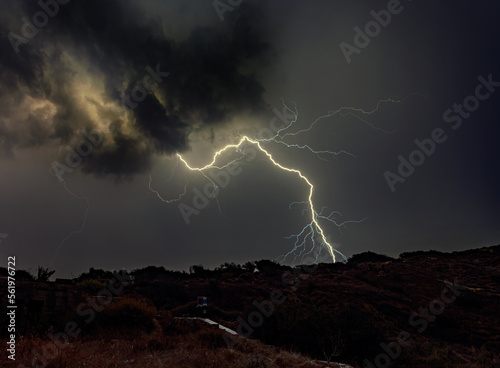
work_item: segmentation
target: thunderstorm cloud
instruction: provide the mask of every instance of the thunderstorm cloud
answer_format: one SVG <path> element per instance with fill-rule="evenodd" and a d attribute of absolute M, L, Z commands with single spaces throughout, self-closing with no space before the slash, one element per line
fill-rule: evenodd
<path fill-rule="evenodd" d="M 5 37 L 0 45 L 0 131 L 2 138 L 0 149 L 1 155 L 12 155 L 12 148 L 39 146 L 49 143 L 64 145 L 75 144 L 82 139 L 84 132 L 94 129 L 104 136 L 102 147 L 89 157 L 82 166 L 84 172 L 100 175 L 115 174 L 119 178 L 149 169 L 152 156 L 159 153 L 170 154 L 189 150 L 189 133 L 229 123 L 238 115 L 257 116 L 267 108 L 263 98 L 264 89 L 255 72 L 254 64 L 265 65 L 271 62 L 272 52 L 264 37 L 258 6 L 242 5 L 236 14 L 222 24 L 213 12 L 213 21 L 196 23 L 181 32 L 168 23 L 169 15 L 161 17 L 158 12 L 168 13 L 172 9 L 162 7 L 147 9 L 129 1 L 73 1 L 63 4 L 49 1 L 47 22 L 36 16 L 42 9 L 39 3 L 27 0 L 5 4 L 0 31 Z"/>

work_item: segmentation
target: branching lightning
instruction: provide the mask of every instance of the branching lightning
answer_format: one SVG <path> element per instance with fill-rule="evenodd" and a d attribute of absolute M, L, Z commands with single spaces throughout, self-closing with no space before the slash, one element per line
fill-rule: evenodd
<path fill-rule="evenodd" d="M 174 177 L 175 171 L 181 162 L 189 171 L 198 172 L 202 175 L 212 184 L 213 190 L 209 197 L 216 200 L 219 210 L 222 213 L 216 194 L 219 187 L 204 171 L 211 169 L 223 170 L 245 156 L 245 144 L 253 145 L 268 158 L 272 164 L 282 170 L 296 175 L 309 187 L 307 200 L 292 202 L 289 207 L 291 209 L 293 205 L 302 205 L 306 207 L 301 211 L 303 216 L 307 214 L 309 221 L 297 234 L 289 235 L 286 239 L 295 239 L 294 248 L 289 252 L 281 257 L 284 262 L 289 256 L 294 256 L 294 261 L 298 256 L 313 255 L 317 261 L 322 251 L 326 248 L 333 261 L 337 261 L 335 255 L 339 253 L 346 262 L 348 260 L 341 252 L 335 249 L 325 234 L 320 222 L 330 222 L 341 230 L 346 224 L 362 222 L 366 219 L 358 220 L 342 221 L 340 212 L 336 211 L 326 212 L 326 207 L 322 207 L 320 211 L 316 210 L 313 200 L 314 186 L 310 180 L 298 169 L 287 167 L 277 162 L 271 153 L 263 147 L 263 143 L 273 143 L 296 149 L 306 150 L 315 155 L 321 160 L 325 160 L 329 157 L 334 158 L 339 155 L 357 156 L 344 150 L 335 151 L 325 150 L 317 150 L 306 144 L 287 143 L 283 139 L 289 136 L 295 136 L 308 132 L 321 120 L 339 115 L 343 117 L 350 115 L 359 120 L 373 129 L 378 130 L 386 134 L 393 133 L 377 127 L 358 115 L 371 115 L 378 111 L 382 103 L 400 103 L 407 98 L 400 100 L 388 99 L 379 101 L 374 109 L 370 110 L 350 107 L 342 107 L 317 118 L 307 128 L 292 132 L 288 130 L 297 122 L 298 114 L 295 104 L 293 110 L 283 103 L 284 108 L 295 116 L 289 123 L 277 130 L 274 136 L 267 138 L 252 138 L 246 135 L 242 136 L 237 143 L 227 145 L 216 152 L 209 163 L 201 167 L 192 167 L 181 154 L 176 154 L 177 162 L 170 176 L 166 181 L 170 180 Z M 60 242 L 50 263 L 52 267 L 60 249 L 74 235 L 82 232 L 86 225 L 87 217 L 91 207 L 88 197 L 77 195 L 67 188 L 66 182 L 59 177 L 65 190 L 73 197 L 78 200 L 84 200 L 87 204 L 84 214 L 82 223 L 79 229 L 71 232 Z M 166 199 L 156 190 L 152 186 L 152 178 L 150 174 L 148 188 L 153 193 L 165 204 L 181 201 L 187 192 L 189 181 L 185 183 L 183 191 L 174 199 Z M 222 154 L 232 149 L 241 155 L 240 156 L 222 165 L 216 165 Z M 50 169 L 49 171 L 52 175 L 57 176 Z M 309 242 L 313 245 L 308 247 Z"/>
<path fill-rule="evenodd" d="M 342 154 L 357 157 L 344 150 L 337 151 L 323 150 L 317 150 L 306 144 L 296 144 L 288 143 L 282 140 L 288 136 L 296 136 L 309 131 L 321 120 L 339 115 L 343 117 L 350 115 L 372 128 L 386 134 L 394 133 L 377 127 L 360 116 L 371 115 L 377 112 L 383 103 L 401 103 L 403 100 L 387 99 L 378 102 L 373 110 L 350 107 L 342 107 L 317 118 L 307 128 L 292 132 L 288 130 L 297 122 L 298 116 L 296 105 L 294 103 L 294 110 L 290 109 L 283 101 L 284 108 L 293 114 L 294 118 L 286 125 L 277 130 L 276 134 L 269 138 L 252 138 L 246 135 L 242 136 L 237 143 L 227 145 L 215 152 L 210 162 L 200 167 L 192 167 L 181 154 L 177 154 L 178 162 L 182 162 L 189 171 L 199 172 L 213 184 L 214 192 L 219 188 L 216 184 L 204 171 L 211 169 L 221 170 L 242 158 L 245 151 L 244 145 L 251 144 L 267 157 L 272 164 L 283 171 L 295 174 L 309 187 L 307 200 L 290 203 L 290 209 L 294 205 L 304 205 L 303 215 L 307 214 L 309 221 L 297 234 L 293 234 L 285 238 L 295 240 L 293 249 L 281 257 L 282 262 L 290 256 L 294 256 L 294 262 L 297 257 L 302 257 L 306 255 L 313 255 L 317 261 L 322 251 L 326 248 L 333 261 L 336 262 L 336 254 L 339 254 L 347 262 L 346 256 L 336 249 L 328 239 L 320 222 L 329 222 L 341 229 L 349 223 L 359 223 L 367 219 L 355 220 L 341 220 L 342 216 L 340 212 L 336 211 L 327 212 L 325 206 L 318 211 L 314 204 L 313 197 L 315 188 L 310 179 L 297 169 L 288 167 L 276 161 L 272 154 L 261 144 L 266 143 L 273 143 L 283 145 L 289 148 L 305 150 L 316 155 L 320 159 L 324 160 L 329 156 L 333 158 Z M 222 155 L 232 149 L 242 156 L 232 160 L 223 165 L 217 164 Z M 159 193 L 151 188 L 151 176 L 150 178 L 149 187 L 162 201 L 167 203 L 180 200 L 186 192 L 187 182 L 183 194 L 172 200 L 164 200 Z"/>
<path fill-rule="evenodd" d="M 59 178 L 62 180 L 62 184 L 65 190 L 72 196 L 78 200 L 85 200 L 87 205 L 85 211 L 82 223 L 79 229 L 71 232 L 64 238 L 61 241 L 55 252 L 53 257 L 48 267 L 52 267 L 54 263 L 59 251 L 62 247 L 66 241 L 67 241 L 74 235 L 82 232 L 85 228 L 87 219 L 91 206 L 90 202 L 88 197 L 83 196 L 79 196 L 74 193 L 70 190 L 68 188 L 64 179 Z M 56 175 L 54 174 L 50 173 L 53 175 Z"/>
<path fill-rule="evenodd" d="M 305 227 L 310 229 L 310 232 L 304 237 L 311 236 L 313 243 L 313 248 L 316 248 L 314 235 L 318 235 L 321 240 L 321 245 L 326 245 L 329 252 L 332 257 L 333 261 L 335 261 L 335 251 L 334 249 L 327 240 L 324 232 L 318 221 L 320 214 L 315 209 L 314 204 L 312 199 L 314 190 L 314 186 L 306 176 L 299 170 L 293 168 L 289 168 L 278 163 L 271 154 L 266 149 L 262 147 L 261 143 L 269 139 L 253 139 L 244 135 L 237 144 L 229 144 L 215 153 L 211 162 L 202 167 L 193 167 L 179 154 L 177 154 L 179 158 L 189 170 L 202 172 L 205 170 L 215 168 L 222 169 L 228 165 L 218 166 L 215 165 L 218 157 L 223 153 L 231 149 L 241 149 L 241 146 L 246 142 L 255 145 L 260 151 L 266 155 L 271 163 L 282 170 L 295 174 L 301 178 L 309 187 L 309 191 L 307 203 L 309 208 L 311 222 Z M 305 229 L 297 235 L 298 239 L 304 233 Z M 318 152 L 311 149 L 307 146 L 309 150 L 314 153 Z M 324 151 L 334 155 L 334 152 Z M 295 147 L 295 145 L 291 145 L 288 147 Z"/>
<path fill-rule="evenodd" d="M 179 194 L 180 195 L 176 198 L 168 200 L 163 198 L 159 192 L 155 190 L 151 187 L 152 179 L 151 174 L 149 177 L 149 181 L 148 186 L 150 191 L 154 193 L 161 201 L 168 204 L 169 203 L 180 201 L 187 191 L 187 189 L 189 182 L 186 182 L 183 193 Z"/>

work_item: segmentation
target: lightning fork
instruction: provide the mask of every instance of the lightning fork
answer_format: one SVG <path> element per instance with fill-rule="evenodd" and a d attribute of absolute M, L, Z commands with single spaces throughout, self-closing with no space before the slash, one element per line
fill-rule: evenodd
<path fill-rule="evenodd" d="M 307 202 L 310 210 L 311 221 L 308 225 L 311 231 L 311 236 L 317 235 L 321 238 L 322 245 L 326 245 L 334 263 L 336 261 L 333 247 L 331 245 L 327 240 L 323 230 L 318 221 L 318 214 L 315 210 L 312 198 L 313 196 L 314 186 L 306 176 L 299 170 L 286 167 L 277 162 L 273 157 L 274 156 L 261 146 L 261 140 L 256 140 L 244 135 L 237 144 L 229 144 L 219 150 L 215 153 L 211 162 L 201 167 L 192 167 L 187 162 L 180 154 L 177 154 L 180 160 L 185 164 L 186 168 L 192 171 L 197 171 L 203 173 L 203 171 L 212 168 L 222 168 L 215 165 L 217 158 L 221 156 L 226 151 L 230 149 L 239 149 L 243 143 L 247 142 L 256 146 L 263 153 L 267 156 L 271 163 L 281 169 L 281 170 L 296 174 L 298 176 L 309 186 L 309 193 Z"/>
<path fill-rule="evenodd" d="M 314 186 L 311 182 L 300 170 L 283 166 L 275 160 L 271 153 L 264 148 L 262 144 L 271 142 L 293 148 L 307 150 L 323 160 L 325 155 L 336 156 L 342 154 L 357 157 L 344 150 L 337 151 L 317 150 L 306 144 L 297 144 L 287 143 L 283 139 L 288 136 L 295 136 L 311 130 L 316 123 L 325 118 L 340 114 L 342 116 L 351 115 L 372 128 L 388 134 L 393 133 L 374 126 L 356 114 L 371 115 L 378 111 L 383 103 L 400 103 L 410 96 L 401 100 L 387 99 L 378 101 L 375 108 L 371 110 L 351 107 L 342 107 L 318 118 L 311 123 L 309 127 L 295 132 L 288 131 L 298 119 L 297 107 L 294 102 L 294 111 L 283 102 L 284 107 L 295 116 L 288 124 L 276 131 L 275 135 L 269 138 L 251 138 L 246 135 L 240 138 L 239 143 L 229 144 L 215 152 L 210 162 L 200 167 L 192 167 L 181 154 L 177 153 L 178 159 L 185 165 L 188 170 L 199 172 L 213 184 L 214 192 L 219 188 L 204 172 L 210 169 L 223 169 L 242 158 L 235 159 L 222 166 L 215 165 L 221 155 L 227 151 L 233 149 L 243 155 L 241 147 L 245 142 L 255 145 L 269 160 L 273 165 L 284 171 L 295 174 L 305 182 L 309 188 L 308 201 L 292 202 L 290 208 L 294 204 L 305 204 L 307 208 L 303 209 L 303 214 L 308 213 L 310 218 L 309 223 L 305 225 L 299 233 L 286 238 L 295 238 L 295 247 L 283 257 L 283 261 L 292 253 L 297 257 L 303 255 L 306 251 L 306 245 L 309 238 L 312 242 L 312 248 L 305 254 L 315 254 L 317 260 L 322 251 L 326 247 L 333 261 L 336 261 L 335 253 L 339 254 L 347 262 L 347 257 L 334 248 L 325 235 L 319 221 L 329 221 L 341 229 L 348 223 L 359 223 L 365 220 L 347 221 L 338 222 L 336 215 L 341 216 L 340 212 L 334 211 L 324 215 L 325 206 L 318 213 L 314 206 L 313 200 Z M 319 244 L 315 239 L 319 237 Z M 155 193 L 165 202 L 158 193 Z M 301 251 L 297 256 L 296 251 Z"/>

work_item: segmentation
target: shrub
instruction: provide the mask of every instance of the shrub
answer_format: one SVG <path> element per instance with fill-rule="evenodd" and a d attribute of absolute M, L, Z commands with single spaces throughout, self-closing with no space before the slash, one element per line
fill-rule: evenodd
<path fill-rule="evenodd" d="M 247 367 L 248 368 L 267 368 L 268 366 L 264 358 L 258 355 L 256 355 L 248 360 Z"/>
<path fill-rule="evenodd" d="M 86 292 L 92 295 L 96 295 L 99 290 L 104 289 L 107 287 L 107 283 L 105 281 L 94 279 L 85 279 L 78 283 L 78 286 Z"/>
<path fill-rule="evenodd" d="M 89 328 L 88 332 L 95 333 L 109 337 L 113 337 L 117 336 L 134 338 L 138 332 L 144 331 L 149 334 L 155 327 L 154 319 L 157 313 L 155 307 L 143 301 L 126 297 L 124 298 L 116 298 L 106 307 L 100 313 L 96 313 L 96 319 L 93 323 L 89 324 Z"/>
<path fill-rule="evenodd" d="M 376 263 L 380 263 L 390 261 L 394 261 L 394 258 L 385 255 L 379 254 L 370 251 L 357 254 L 353 255 L 349 260 L 349 264 L 362 263 L 371 262 Z"/>
<path fill-rule="evenodd" d="M 208 330 L 203 330 L 197 333 L 196 336 L 202 345 L 214 350 L 221 348 L 226 347 L 226 343 L 224 339 L 224 332 L 219 329 L 212 328 Z"/>

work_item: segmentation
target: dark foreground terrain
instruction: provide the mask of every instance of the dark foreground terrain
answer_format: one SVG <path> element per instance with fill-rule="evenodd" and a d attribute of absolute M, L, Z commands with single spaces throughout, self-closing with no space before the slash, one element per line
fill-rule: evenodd
<path fill-rule="evenodd" d="M 453 253 L 427 252 L 406 253 L 395 259 L 369 252 L 353 256 L 347 264 L 324 264 L 291 268 L 265 260 L 243 265 L 226 264 L 211 271 L 194 265 L 189 273 L 169 271 L 161 267 L 149 267 L 118 276 L 108 271 L 92 269 L 73 280 L 41 281 L 21 272 L 18 277 L 16 294 L 19 303 L 16 344 L 16 361 L 13 365 L 60 367 L 235 367 L 253 368 L 341 366 L 328 361 L 359 367 L 500 367 L 500 246 Z M 192 317 L 206 317 L 240 333 L 239 337 Z M 207 296 L 207 307 L 197 307 L 197 296 Z M 5 277 L 1 277 L 1 290 L 7 290 Z M 2 295 L 2 303 L 6 306 L 6 297 Z"/>

